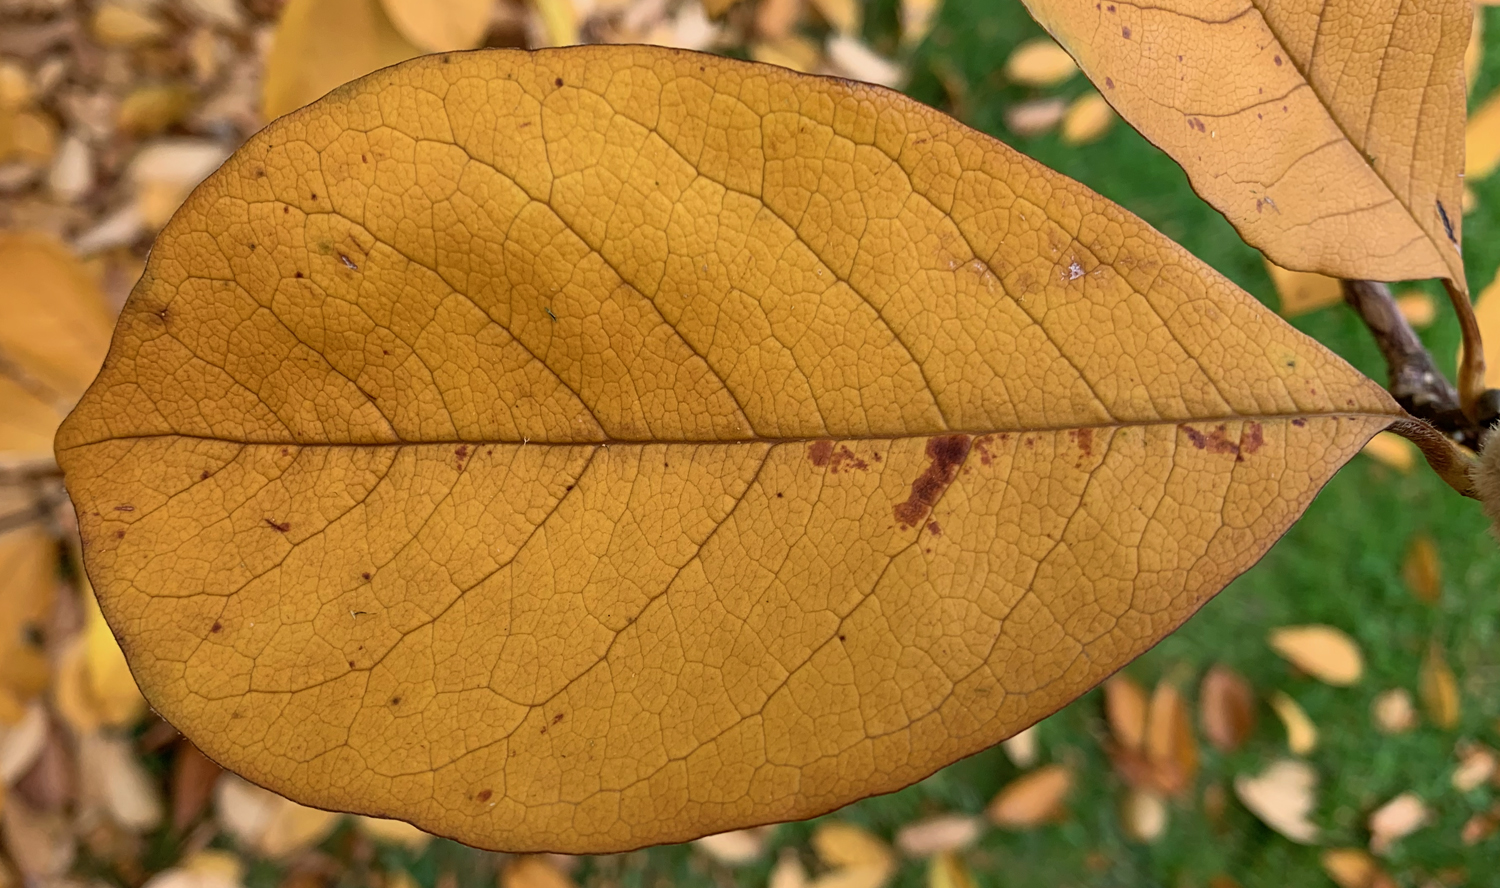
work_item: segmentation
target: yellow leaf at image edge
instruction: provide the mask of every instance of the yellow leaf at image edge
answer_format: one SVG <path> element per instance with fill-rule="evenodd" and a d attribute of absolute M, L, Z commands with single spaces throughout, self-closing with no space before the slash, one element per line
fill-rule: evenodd
<path fill-rule="evenodd" d="M 1417 449 L 1409 440 L 1390 432 L 1379 432 L 1367 442 L 1362 451 L 1366 455 L 1385 465 L 1404 473 L 1409 473 L 1414 466 L 1417 456 Z"/>
<path fill-rule="evenodd" d="M 57 571 L 58 544 L 39 523 L 0 533 L 0 690 L 7 702 L 19 707 L 43 691 L 49 680 L 49 667 L 43 642 L 44 630 L 52 613 L 59 582 Z M 12 514 L 31 507 L 24 496 L 0 493 L 0 514 Z"/>
<path fill-rule="evenodd" d="M 976 888 L 976 883 L 972 874 L 962 860 L 953 851 L 945 851 L 931 857 L 928 868 L 927 888 Z"/>
<path fill-rule="evenodd" d="M 498 881 L 500 888 L 573 888 L 574 882 L 554 866 L 545 857 L 538 855 L 523 855 L 511 859 L 502 870 Z"/>
<path fill-rule="evenodd" d="M 1496 90 L 1483 100 L 1481 105 L 1469 116 L 1465 131 L 1465 181 L 1476 182 L 1490 176 L 1500 164 L 1500 90 Z"/>
<path fill-rule="evenodd" d="M 1495 388 L 1500 386 L 1500 271 L 1496 277 L 1484 287 L 1475 299 L 1474 312 L 1482 338 L 1486 362 L 1485 382 L 1487 387 Z M 1500 104 L 1497 104 L 1497 131 L 1500 129 Z M 1496 137 L 1500 139 L 1500 130 Z"/>
<path fill-rule="evenodd" d="M 76 731 L 86 733 L 104 727 L 125 727 L 135 722 L 145 712 L 145 701 L 132 676 L 120 647 L 103 616 L 89 582 L 80 575 L 84 628 L 64 649 L 60 658 L 54 692 L 58 711 Z"/>

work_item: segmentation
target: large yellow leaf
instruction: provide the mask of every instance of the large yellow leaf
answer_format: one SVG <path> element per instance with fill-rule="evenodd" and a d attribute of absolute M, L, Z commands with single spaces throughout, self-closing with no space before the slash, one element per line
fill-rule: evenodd
<path fill-rule="evenodd" d="M 391 817 L 487 847 L 601 852 L 810 815 L 910 783 L 1051 713 L 1168 633 L 1267 550 L 1335 470 L 1402 413 L 1384 391 L 1130 214 L 987 137 L 886 89 L 654 47 L 589 47 L 540 52 L 490 51 L 420 59 L 370 76 L 265 129 L 197 190 L 164 231 L 124 312 L 105 369 L 57 437 L 102 606 L 150 703 L 213 758 L 302 803 Z"/>
<path fill-rule="evenodd" d="M 1196 191 L 1228 217 L 1244 238 L 1283 267 L 1347 278 L 1393 280 L 1450 277 L 1465 291 L 1460 232 L 1466 90 L 1463 63 L 1470 32 L 1470 0 L 1174 0 L 1145 6 L 1092 0 L 1024 0 L 1034 15 L 1075 58 L 1121 115 L 1185 167 Z"/>
<path fill-rule="evenodd" d="M 0 367 L 0 464 L 50 458 L 51 440 L 59 424 L 97 372 L 108 344 L 111 321 L 98 286 L 71 251 L 49 236 L 29 231 L 0 232 Z"/>
<path fill-rule="evenodd" d="M 282 10 L 266 62 L 262 88 L 261 118 L 271 121 L 314 100 L 347 81 L 419 55 L 423 51 L 409 41 L 394 24 L 380 0 L 289 0 Z"/>

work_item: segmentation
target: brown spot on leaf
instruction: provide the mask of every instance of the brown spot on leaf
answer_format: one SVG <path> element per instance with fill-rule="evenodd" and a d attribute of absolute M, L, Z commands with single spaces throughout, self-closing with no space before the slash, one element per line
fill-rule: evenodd
<path fill-rule="evenodd" d="M 489 800 L 493 794 L 491 789 L 483 789 L 476 796 L 477 800 L 484 802 Z"/>
<path fill-rule="evenodd" d="M 929 533 L 935 536 L 942 536 L 942 529 L 938 522 L 934 521 L 929 521 L 926 527 Z"/>
<path fill-rule="evenodd" d="M 216 621 L 211 627 L 211 633 L 217 633 L 221 632 L 223 627 L 221 623 Z"/>
<path fill-rule="evenodd" d="M 279 523 L 270 518 L 265 518 L 264 520 L 266 524 L 278 532 L 283 533 L 283 534 L 289 532 L 290 528 L 289 522 L 283 522 Z"/>
<path fill-rule="evenodd" d="M 1069 430 L 1069 436 L 1078 447 L 1084 457 L 1092 456 L 1093 430 L 1088 428 Z"/>
<path fill-rule="evenodd" d="M 908 499 L 893 508 L 895 519 L 905 528 L 914 527 L 921 521 L 955 477 L 958 469 L 968 455 L 972 439 L 966 433 L 935 437 L 929 440 L 925 451 L 931 461 L 925 471 L 912 483 Z"/>
<path fill-rule="evenodd" d="M 121 512 L 131 512 L 135 511 L 135 506 L 131 504 L 120 504 L 115 507 L 115 510 Z"/>
<path fill-rule="evenodd" d="M 1255 453 L 1264 443 L 1262 424 L 1255 422 L 1248 422 L 1242 434 L 1239 447 L 1242 454 L 1246 455 Z"/>
<path fill-rule="evenodd" d="M 808 445 L 808 457 L 814 466 L 823 467 L 828 464 L 832 456 L 834 444 L 831 440 L 817 440 Z"/>
<path fill-rule="evenodd" d="M 1306 425 L 1306 421 L 1301 418 L 1295 418 L 1291 420 L 1292 425 L 1299 427 L 1303 427 Z"/>
<path fill-rule="evenodd" d="M 557 713 L 552 720 L 552 724 L 557 724 L 564 720 L 565 714 L 563 713 Z"/>
<path fill-rule="evenodd" d="M 1283 64 L 1282 57 L 1278 54 L 1273 57 L 1275 65 L 1280 66 Z"/>
<path fill-rule="evenodd" d="M 1131 30 L 1127 25 L 1122 28 L 1122 36 L 1126 39 L 1131 39 Z"/>

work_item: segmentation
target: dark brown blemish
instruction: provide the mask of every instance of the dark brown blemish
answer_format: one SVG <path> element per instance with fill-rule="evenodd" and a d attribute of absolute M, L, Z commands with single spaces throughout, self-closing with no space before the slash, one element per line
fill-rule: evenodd
<path fill-rule="evenodd" d="M 223 627 L 221 623 L 216 621 L 211 627 L 211 633 L 217 633 L 221 632 Z"/>
<path fill-rule="evenodd" d="M 21 633 L 24 643 L 31 648 L 38 649 L 44 648 L 46 640 L 46 634 L 43 628 L 34 622 L 27 622 L 22 627 Z"/>
<path fill-rule="evenodd" d="M 361 573 L 362 579 L 366 581 L 370 581 L 373 575 L 367 571 Z"/>
<path fill-rule="evenodd" d="M 1123 37 L 1127 40 L 1131 38 L 1131 30 L 1127 25 L 1122 28 L 1122 33 Z"/>
<path fill-rule="evenodd" d="M 295 279 L 300 279 L 304 278 L 304 274 L 300 271 L 295 272 Z"/>
<path fill-rule="evenodd" d="M 207 470 L 203 470 L 200 475 L 200 481 L 209 480 L 210 474 Z"/>
<path fill-rule="evenodd" d="M 287 205 L 283 207 L 283 211 L 285 215 L 290 213 L 290 207 L 291 206 Z"/>
<path fill-rule="evenodd" d="M 1263 429 L 1260 423 L 1250 422 L 1242 433 L 1240 443 L 1241 455 L 1255 454 L 1264 442 Z"/>
<path fill-rule="evenodd" d="M 353 669 L 357 667 L 356 666 L 355 661 L 347 661 L 349 669 Z"/>
<path fill-rule="evenodd" d="M 117 529 L 114 534 L 115 539 L 119 540 L 124 538 L 127 532 L 123 529 Z"/>
<path fill-rule="evenodd" d="M 977 452 L 982 466 L 990 466 L 993 460 L 993 456 L 987 447 L 995 437 L 991 435 L 984 435 L 974 439 L 973 443 L 973 447 Z"/>
<path fill-rule="evenodd" d="M 564 82 L 561 77 L 555 78 L 555 86 L 560 87 L 564 86 Z"/>
<path fill-rule="evenodd" d="M 1114 89 L 1115 85 L 1111 77 L 1107 76 L 1105 80 L 1107 88 Z"/>
<path fill-rule="evenodd" d="M 926 526 L 927 531 L 934 536 L 942 536 L 942 529 L 938 522 L 934 521 L 929 521 Z"/>
<path fill-rule="evenodd" d="M 369 162 L 367 157 L 365 154 L 361 154 L 361 159 L 363 163 L 367 163 Z"/>
<path fill-rule="evenodd" d="M 808 445 L 808 457 L 814 466 L 823 467 L 827 465 L 831 458 L 834 446 L 832 440 L 817 440 Z"/>
<path fill-rule="evenodd" d="M 776 494 L 776 498 L 783 498 L 784 496 L 783 492 L 777 492 Z"/>
<path fill-rule="evenodd" d="M 289 449 L 283 446 L 280 450 L 280 456 L 289 456 Z"/>
<path fill-rule="evenodd" d="M 264 178 L 266 174 L 264 168 L 260 168 L 256 170 L 255 175 L 256 178 Z"/>
<path fill-rule="evenodd" d="M 925 451 L 931 461 L 922 474 L 912 483 L 908 500 L 893 507 L 895 519 L 905 528 L 915 527 L 926 515 L 955 477 L 958 469 L 969 453 L 972 437 L 964 434 L 935 437 L 929 440 Z"/>
<path fill-rule="evenodd" d="M 317 193 L 311 193 L 311 200 L 315 201 L 319 198 L 318 197 Z"/>
<path fill-rule="evenodd" d="M 1282 57 L 1278 54 L 1273 57 L 1274 64 L 1280 67 L 1283 63 Z"/>
<path fill-rule="evenodd" d="M 563 713 L 557 713 L 552 720 L 552 724 L 556 725 L 557 724 L 564 720 L 565 714 Z"/>
<path fill-rule="evenodd" d="M 115 510 L 121 512 L 131 512 L 135 511 L 135 506 L 131 504 L 120 504 L 115 507 Z"/>
<path fill-rule="evenodd" d="M 1248 423 L 1239 443 L 1228 440 L 1225 425 L 1220 424 L 1207 434 L 1186 424 L 1179 426 L 1197 449 L 1219 454 L 1234 454 L 1237 461 L 1243 461 L 1244 455 L 1257 451 L 1264 442 L 1262 429 L 1259 423 Z"/>
<path fill-rule="evenodd" d="M 468 449 L 467 445 L 462 444 L 455 448 L 454 454 L 461 468 L 463 462 L 468 456 Z"/>
<path fill-rule="evenodd" d="M 278 532 L 283 534 L 289 532 L 290 528 L 289 522 L 283 522 L 279 523 L 270 518 L 265 518 L 264 520 L 266 524 Z"/>
<path fill-rule="evenodd" d="M 1452 223 L 1445 209 L 1440 200 L 1435 203 L 1445 230 L 1445 232 L 1450 241 L 1457 245 L 1458 241 L 1456 237 Z"/>
<path fill-rule="evenodd" d="M 1111 5 L 1106 6 L 1106 11 L 1110 13 L 1115 13 L 1117 7 L 1113 4 L 1109 4 Z"/>
<path fill-rule="evenodd" d="M 1087 428 L 1073 429 L 1068 432 L 1069 436 L 1080 449 L 1082 456 L 1087 457 L 1092 457 L 1093 429 Z"/>
<path fill-rule="evenodd" d="M 488 789 L 483 789 L 476 796 L 477 800 L 484 802 L 489 800 L 492 796 L 492 790 Z"/>
<path fill-rule="evenodd" d="M 869 464 L 858 456 L 846 445 L 834 445 L 833 441 L 822 440 L 809 444 L 809 458 L 815 466 L 827 467 L 831 474 L 837 474 L 848 469 L 868 470 Z"/>
<path fill-rule="evenodd" d="M 402 699 L 400 696 L 396 696 L 391 699 L 391 705 L 395 706 L 400 704 Z"/>
<path fill-rule="evenodd" d="M 1291 420 L 1292 425 L 1300 428 L 1306 426 L 1306 421 L 1301 418 L 1295 418 Z"/>

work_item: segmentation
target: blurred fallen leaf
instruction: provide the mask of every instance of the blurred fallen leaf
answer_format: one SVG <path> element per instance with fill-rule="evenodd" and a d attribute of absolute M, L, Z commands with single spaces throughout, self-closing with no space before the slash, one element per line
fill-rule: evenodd
<path fill-rule="evenodd" d="M 1272 630 L 1267 641 L 1277 653 L 1303 672 L 1327 684 L 1337 686 L 1351 686 L 1359 681 L 1363 670 L 1363 658 L 1355 641 L 1346 633 L 1332 626 L 1315 624 L 1283 627 Z"/>
<path fill-rule="evenodd" d="M 1435 541 L 1428 533 L 1418 533 L 1411 539 L 1402 567 L 1402 576 L 1408 588 L 1417 599 L 1427 604 L 1435 604 L 1440 599 L 1442 590 L 1441 566 Z"/>
<path fill-rule="evenodd" d="M 1486 360 L 1486 371 L 1485 382 L 1488 387 L 1500 387 L 1500 341 L 1500 270 L 1474 299 L 1474 314 L 1482 335 Z M 1497 92 L 1497 101 L 1495 114 L 1496 140 L 1500 142 L 1500 92 Z M 1463 350 L 1459 347 L 1459 358 Z M 1500 146 L 1495 150 L 1500 154 Z"/>
<path fill-rule="evenodd" d="M 1472 19 L 1470 39 L 1466 47 L 1463 64 L 1467 89 L 1471 91 L 1481 67 L 1484 51 L 1484 16 L 1477 9 Z"/>
<path fill-rule="evenodd" d="M 802 15 L 804 7 L 804 0 L 759 0 L 755 14 L 754 22 L 757 33 L 766 40 L 774 42 L 788 37 Z"/>
<path fill-rule="evenodd" d="M 1198 748 L 1186 702 L 1173 684 L 1164 680 L 1158 683 L 1149 702 L 1145 743 L 1146 758 L 1152 769 L 1153 783 L 1163 793 L 1169 795 L 1183 795 L 1192 789 L 1198 766 Z"/>
<path fill-rule="evenodd" d="M 95 39 L 104 46 L 132 46 L 161 39 L 168 35 L 168 28 L 162 20 L 150 11 L 148 5 L 124 2 L 120 0 L 107 0 L 95 9 L 91 24 L 91 29 Z"/>
<path fill-rule="evenodd" d="M 901 0 L 900 12 L 901 42 L 908 46 L 914 46 L 922 41 L 930 32 L 935 23 L 941 0 Z"/>
<path fill-rule="evenodd" d="M 1032 87 L 1051 87 L 1066 81 L 1078 73 L 1077 64 L 1069 53 L 1050 38 L 1044 36 L 1031 39 L 1019 45 L 1007 59 L 1004 70 L 1006 76 L 1013 82 Z"/>
<path fill-rule="evenodd" d="M 522 855 L 511 858 L 501 872 L 498 881 L 500 888 L 573 888 L 574 883 L 542 855 Z"/>
<path fill-rule="evenodd" d="M 986 812 L 991 822 L 1001 827 L 1020 830 L 1030 829 L 1060 819 L 1064 813 L 1064 803 L 1073 785 L 1073 775 L 1069 768 L 1061 764 L 1050 764 L 1024 774 L 1005 785 L 987 806 Z"/>
<path fill-rule="evenodd" d="M 135 190 L 136 205 L 144 225 L 153 231 L 161 229 L 194 187 L 217 168 L 229 155 L 222 145 L 208 140 L 175 138 L 157 140 L 142 147 L 131 160 L 125 171 L 125 179 Z"/>
<path fill-rule="evenodd" d="M 1381 869 L 1373 857 L 1363 849 L 1353 848 L 1332 848 L 1324 851 L 1320 858 L 1324 871 L 1341 888 L 1395 888 L 1395 883 Z"/>
<path fill-rule="evenodd" d="M 820 876 L 811 883 L 817 888 L 878 888 L 886 883 L 896 871 L 895 855 L 884 842 L 864 830 L 847 823 L 832 822 L 820 825 L 811 838 L 811 845 L 819 858 L 831 871 Z"/>
<path fill-rule="evenodd" d="M 44 690 L 49 680 L 45 627 L 54 605 L 58 586 L 57 569 L 58 543 L 39 523 L 31 523 L 0 534 L 0 692 L 14 707 L 22 706 Z M 36 503 L 19 493 L 0 499 L 0 516 L 7 517 L 31 513 L 40 518 Z M 56 418 L 48 412 L 38 411 L 41 415 L 34 418 L 18 417 L 24 421 L 39 423 L 42 429 L 55 428 Z M 0 442 L 9 437 L 4 428 L 10 418 L 5 407 L 0 406 Z M 7 380 L 0 376 L 0 393 L 5 392 Z M 27 437 L 28 429 L 18 429 L 18 438 Z M 0 363 L 5 359 L 5 348 L 0 344 Z"/>
<path fill-rule="evenodd" d="M 1411 693 L 1402 687 L 1383 691 L 1377 695 L 1372 705 L 1372 714 L 1377 730 L 1386 734 L 1396 734 L 1405 732 L 1415 727 L 1417 722 L 1414 703 Z"/>
<path fill-rule="evenodd" d="M 1457 680 L 1448 664 L 1442 647 L 1435 641 L 1430 644 L 1421 666 L 1419 677 L 1419 691 L 1424 710 L 1431 721 L 1441 729 L 1450 730 L 1458 725 L 1461 713 L 1461 701 Z"/>
<path fill-rule="evenodd" d="M 1285 317 L 1294 317 L 1341 302 L 1343 298 L 1341 285 L 1339 279 L 1319 274 L 1285 269 L 1265 258 L 1265 265 L 1275 287 L 1280 301 L 1279 312 Z"/>
<path fill-rule="evenodd" d="M 1379 432 L 1363 448 L 1362 453 L 1385 465 L 1404 473 L 1409 473 L 1414 465 L 1416 458 L 1416 448 L 1404 438 L 1389 432 Z"/>
<path fill-rule="evenodd" d="M 432 841 L 433 836 L 409 823 L 398 820 L 360 816 L 354 818 L 356 827 L 361 832 L 373 839 L 384 844 L 402 846 L 413 854 L 421 854 Z"/>
<path fill-rule="evenodd" d="M 1412 291 L 1396 296 L 1397 308 L 1405 319 L 1415 328 L 1424 328 L 1431 325 L 1436 318 L 1437 311 L 1434 301 L 1427 293 L 1420 291 Z"/>
<path fill-rule="evenodd" d="M 1061 121 L 1066 111 L 1066 103 L 1061 98 L 1045 98 L 1023 102 L 1009 107 L 1005 113 L 1006 126 L 1017 135 L 1030 138 L 1042 135 L 1054 129 Z"/>
<path fill-rule="evenodd" d="M 976 883 L 972 874 L 960 858 L 952 851 L 944 851 L 933 856 L 929 862 L 927 874 L 927 888 L 976 888 Z"/>
<path fill-rule="evenodd" d="M 961 850 L 968 847 L 978 840 L 983 827 L 983 820 L 978 817 L 955 814 L 942 814 L 904 825 L 895 835 L 895 844 L 902 853 L 910 857 L 924 857 L 939 853 Z"/>
<path fill-rule="evenodd" d="M 1457 751 L 1459 763 L 1451 776 L 1451 785 L 1460 792 L 1469 792 L 1490 781 L 1495 775 L 1500 761 L 1495 750 L 1483 744 L 1470 742 L 1461 744 Z"/>
<path fill-rule="evenodd" d="M 723 17 L 729 10 L 739 4 L 742 0 L 701 0 L 702 5 L 707 15 L 715 19 Z"/>
<path fill-rule="evenodd" d="M 226 771 L 220 778 L 215 791 L 215 809 L 221 826 L 246 849 L 270 858 L 286 857 L 317 844 L 334 828 L 340 815 L 303 806 L 256 786 Z"/>
<path fill-rule="evenodd" d="M 1210 825 L 1217 829 L 1223 827 L 1225 814 L 1228 806 L 1228 794 L 1220 783 L 1211 783 L 1204 789 L 1202 804 L 1204 814 Z"/>
<path fill-rule="evenodd" d="M 861 11 L 858 0 L 811 0 L 812 6 L 830 27 L 841 33 L 855 35 L 860 29 Z"/>
<path fill-rule="evenodd" d="M 1168 821 L 1169 811 L 1165 800 L 1161 795 L 1148 790 L 1130 789 L 1120 807 L 1121 824 L 1125 834 L 1136 841 L 1151 843 L 1156 841 L 1164 834 Z"/>
<path fill-rule="evenodd" d="M 154 828 L 163 819 L 164 807 L 158 782 L 147 773 L 134 754 L 130 743 L 124 738 L 95 732 L 79 736 L 78 758 L 81 770 L 81 788 L 86 796 L 97 800 L 115 823 L 129 832 L 142 833 Z"/>
<path fill-rule="evenodd" d="M 1233 752 L 1247 740 L 1255 725 L 1255 698 L 1249 683 L 1238 673 L 1221 664 L 1216 664 L 1205 674 L 1200 687 L 1200 712 L 1204 733 L 1215 748 L 1222 752 Z"/>
<path fill-rule="evenodd" d="M 175 745 L 170 783 L 171 817 L 173 830 L 180 834 L 199 819 L 206 807 L 221 771 L 218 765 L 207 758 L 187 738 L 179 738 Z"/>
<path fill-rule="evenodd" d="M 1293 841 L 1303 844 L 1314 844 L 1318 839 L 1320 829 L 1307 818 L 1316 805 L 1315 794 L 1318 782 L 1317 773 L 1305 762 L 1284 759 L 1274 762 L 1257 776 L 1239 775 L 1234 780 L 1235 792 L 1245 807 L 1270 827 Z"/>
<path fill-rule="evenodd" d="M 1469 116 L 1465 132 L 1465 180 L 1471 183 L 1478 181 L 1490 175 L 1500 164 L 1500 89 L 1489 95 Z"/>
<path fill-rule="evenodd" d="M 564 46 L 573 45 L 579 42 L 579 16 L 572 0 L 528 0 L 535 11 L 540 23 L 542 35 L 546 46 Z"/>
<path fill-rule="evenodd" d="M 1063 141 L 1070 145 L 1081 145 L 1091 143 L 1101 138 L 1107 133 L 1115 118 L 1115 113 L 1109 104 L 1099 93 L 1090 91 L 1076 99 L 1069 105 L 1063 119 L 1061 133 Z"/>
<path fill-rule="evenodd" d="M 795 848 L 786 845 L 779 853 L 777 860 L 770 873 L 767 888 L 805 888 L 809 883 L 809 877 Z"/>
<path fill-rule="evenodd" d="M 1273 692 L 1269 699 L 1270 704 L 1285 728 L 1288 748 L 1293 754 L 1306 756 L 1317 746 L 1318 734 L 1316 727 L 1310 718 L 1296 701 L 1283 691 L 1278 690 Z"/>
<path fill-rule="evenodd" d="M 13 786 L 16 797 L 23 800 L 35 811 L 47 813 L 61 813 L 71 808 L 76 800 L 79 768 L 73 739 L 63 727 L 49 714 L 45 721 L 45 737 L 30 767 Z"/>
<path fill-rule="evenodd" d="M 47 178 L 48 188 L 56 199 L 64 203 L 74 203 L 79 201 L 91 191 L 95 183 L 95 176 L 93 152 L 88 143 L 80 134 L 72 133 L 64 138 L 55 154 Z"/>
<path fill-rule="evenodd" d="M 271 49 L 266 60 L 263 74 L 261 113 L 263 120 L 270 121 L 313 101 L 334 88 L 383 67 L 420 55 L 422 50 L 405 39 L 395 27 L 378 0 L 289 0 L 281 11 Z M 329 40 L 334 33 L 339 39 Z"/>
<path fill-rule="evenodd" d="M 1493 836 L 1500 827 L 1500 804 L 1496 804 L 1486 811 L 1474 814 L 1467 820 L 1461 830 L 1460 837 L 1464 845 L 1470 846 L 1486 840 Z"/>
<path fill-rule="evenodd" d="M 29 883 L 45 883 L 66 873 L 71 867 L 76 855 L 76 841 L 65 816 L 59 813 L 47 813 L 34 810 L 21 799 L 13 797 L 6 799 L 0 819 L 5 847 L 10 859 Z"/>
<path fill-rule="evenodd" d="M 1427 807 L 1415 794 L 1409 792 L 1400 794 L 1372 813 L 1367 826 L 1371 833 L 1370 849 L 1373 854 L 1382 855 L 1390 849 L 1391 845 L 1425 825 L 1430 817 Z"/>
<path fill-rule="evenodd" d="M 217 850 L 205 850 L 196 852 L 184 858 L 177 866 L 163 871 L 152 877 L 142 888 L 240 888 L 245 869 L 242 863 L 231 853 Z"/>
<path fill-rule="evenodd" d="M 831 37 L 827 45 L 828 60 L 833 69 L 843 76 L 893 88 L 899 87 L 906 76 L 900 66 L 878 55 L 867 46 L 854 37 L 840 33 Z"/>
<path fill-rule="evenodd" d="M 78 575 L 85 618 L 84 631 L 69 642 L 61 656 L 54 688 L 55 700 L 59 712 L 76 732 L 86 734 L 104 727 L 126 727 L 145 712 L 145 701 L 136 685 L 117 642 L 102 615 L 90 584 L 80 568 Z M 75 564 L 79 555 L 74 551 Z"/>
<path fill-rule="evenodd" d="M 1114 742 L 1120 747 L 1127 750 L 1142 750 L 1145 741 L 1148 706 L 1147 696 L 1141 685 L 1123 673 L 1116 673 L 1103 684 L 1106 717 Z"/>
<path fill-rule="evenodd" d="M 442 52 L 472 49 L 480 46 L 488 28 L 495 0 L 382 0 L 385 11 L 396 28 L 409 42 L 427 52 Z"/>
<path fill-rule="evenodd" d="M 751 44 L 750 53 L 753 60 L 807 73 L 814 72 L 821 63 L 821 49 L 819 45 L 808 39 L 799 35 L 792 35 L 775 43 L 759 42 Z"/>
<path fill-rule="evenodd" d="M 1030 768 L 1036 763 L 1039 753 L 1036 724 L 1026 728 L 1001 743 L 1002 748 L 1008 758 L 1019 768 L 1024 770 Z"/>
<path fill-rule="evenodd" d="M 41 753 L 48 736 L 48 719 L 43 706 L 38 702 L 34 702 L 25 709 L 21 718 L 13 724 L 0 726 L 0 787 L 10 786 L 22 777 L 33 765 Z"/>
<path fill-rule="evenodd" d="M 692 842 L 693 847 L 701 850 L 720 863 L 732 867 L 746 866 L 763 856 L 768 835 L 764 828 L 751 828 L 731 831 L 703 837 Z"/>
<path fill-rule="evenodd" d="M 131 136 L 140 137 L 154 135 L 181 121 L 194 103 L 195 91 L 180 83 L 142 85 L 130 92 L 119 105 L 116 116 L 116 124 L 122 132 Z"/>

